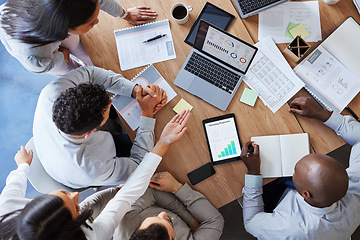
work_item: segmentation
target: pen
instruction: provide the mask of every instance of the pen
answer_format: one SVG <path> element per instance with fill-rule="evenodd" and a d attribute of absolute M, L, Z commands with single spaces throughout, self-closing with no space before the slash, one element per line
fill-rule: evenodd
<path fill-rule="evenodd" d="M 166 36 L 168 34 L 160 34 L 158 35 L 143 42 L 143 43 L 150 42 L 155 40 Z"/>
<path fill-rule="evenodd" d="M 254 148 L 252 144 L 248 146 L 247 156 L 248 158 L 251 154 L 252 152 L 253 154 Z"/>

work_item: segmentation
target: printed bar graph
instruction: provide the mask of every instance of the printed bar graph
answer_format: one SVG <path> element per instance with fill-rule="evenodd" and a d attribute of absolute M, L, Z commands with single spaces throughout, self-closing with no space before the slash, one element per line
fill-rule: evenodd
<path fill-rule="evenodd" d="M 237 154 L 237 151 L 236 150 L 234 141 L 230 141 L 232 142 L 229 144 L 227 144 L 227 148 L 224 148 L 224 151 L 221 151 L 221 154 L 218 154 L 219 159 L 220 157 L 229 156 Z"/>

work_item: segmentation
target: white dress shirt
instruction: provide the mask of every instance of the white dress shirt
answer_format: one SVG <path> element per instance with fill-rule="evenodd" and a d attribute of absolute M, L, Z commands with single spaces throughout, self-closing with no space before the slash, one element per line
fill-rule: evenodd
<path fill-rule="evenodd" d="M 245 176 L 245 186 L 243 189 L 244 203 L 243 212 L 245 227 L 248 232 L 259 239 L 300 239 L 333 240 L 341 240 L 348 239 L 360 224 L 360 213 L 359 215 L 360 202 L 360 123 L 351 117 L 338 114 L 333 112 L 331 117 L 324 123 L 331 128 L 352 146 L 347 172 L 349 176 L 349 187 L 347 193 L 344 198 L 328 207 L 321 208 L 313 207 L 306 202 L 296 190 L 287 189 L 281 201 L 272 213 L 265 213 L 262 198 L 262 176 L 248 175 Z"/>
<path fill-rule="evenodd" d="M 143 195 L 148 186 L 150 180 L 157 167 L 161 161 L 161 157 L 151 152 L 146 154 L 143 160 L 122 188 L 117 193 L 113 199 L 109 201 L 107 205 L 95 219 L 94 223 L 86 222 L 91 226 L 92 230 L 83 226 L 81 227 L 87 239 L 101 239 L 105 240 L 110 239 L 119 223 L 130 207 L 141 195 Z M 24 197 L 25 195 L 27 184 L 27 175 L 29 171 L 29 164 L 23 163 L 15 170 L 11 172 L 7 178 L 5 186 L 0 196 L 0 216 L 15 210 L 22 209 L 31 200 Z"/>
<path fill-rule="evenodd" d="M 55 42 L 41 46 L 37 46 L 37 44 L 30 44 L 24 43 L 18 40 L 14 39 L 6 33 L 2 26 L 0 21 L 0 39 L 3 44 L 8 52 L 20 62 L 28 71 L 36 73 L 44 73 L 60 65 L 64 60 L 64 54 L 57 50 L 62 41 Z M 99 0 L 100 5 L 100 9 L 115 17 L 121 16 L 123 12 L 123 7 L 114 0 Z M 6 3 L 0 7 L 0 15 L 2 8 Z M 1 14 L 0 17 L 1 20 Z"/>
<path fill-rule="evenodd" d="M 107 91 L 118 94 L 130 97 L 135 84 L 119 74 L 99 68 L 91 66 L 86 66 L 74 70 L 55 80 L 45 87 L 40 94 L 34 117 L 33 129 L 34 141 L 37 154 L 42 164 L 49 175 L 57 181 L 72 188 L 79 188 L 91 186 L 117 185 L 126 181 L 126 180 L 135 169 L 141 161 L 146 153 L 152 150 L 155 140 L 154 136 L 155 118 L 140 117 L 140 126 L 133 144 L 130 157 L 116 157 L 116 153 L 115 144 L 112 136 L 109 132 L 101 131 L 92 132 L 89 137 L 81 139 L 75 139 L 68 136 L 57 128 L 52 119 L 52 109 L 54 102 L 64 90 L 78 85 L 82 83 L 96 83 L 104 86 Z"/>

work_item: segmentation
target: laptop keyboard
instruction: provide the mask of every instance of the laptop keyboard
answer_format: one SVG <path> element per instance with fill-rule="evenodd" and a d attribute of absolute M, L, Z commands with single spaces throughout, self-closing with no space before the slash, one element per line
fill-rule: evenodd
<path fill-rule="evenodd" d="M 241 76 L 230 71 L 207 59 L 200 55 L 195 52 L 194 51 L 185 67 L 185 70 L 203 79 L 221 89 L 231 94 L 233 91 Z"/>
<path fill-rule="evenodd" d="M 243 13 L 246 14 L 250 12 L 252 12 L 256 10 L 266 6 L 272 3 L 280 1 L 278 0 L 238 0 L 238 2 Z"/>

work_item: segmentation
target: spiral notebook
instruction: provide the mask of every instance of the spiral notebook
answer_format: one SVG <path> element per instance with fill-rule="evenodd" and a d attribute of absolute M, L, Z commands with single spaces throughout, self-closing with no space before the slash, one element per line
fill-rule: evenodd
<path fill-rule="evenodd" d="M 176 58 L 176 54 L 168 19 L 124 29 L 114 31 L 121 70 L 123 71 L 150 64 L 168 60 Z M 166 36 L 157 39 L 149 42 L 143 42 L 159 35 L 166 35 Z"/>
<path fill-rule="evenodd" d="M 130 97 L 115 95 L 113 98 L 113 105 L 130 127 L 133 131 L 137 129 L 140 125 L 141 110 L 139 105 L 136 99 Z M 150 65 L 141 72 L 130 81 L 132 81 L 144 87 L 148 85 L 148 84 L 152 84 L 156 85 L 165 90 L 168 98 L 167 103 L 171 101 L 177 94 L 160 74 L 153 65 Z"/>
<path fill-rule="evenodd" d="M 338 28 L 321 44 L 294 69 L 295 73 L 304 81 L 306 90 L 324 107 L 331 111 L 341 112 L 360 91 L 360 74 L 359 67 L 360 61 L 359 59 L 360 49 L 357 42 L 360 37 L 360 26 L 353 18 L 349 18 Z"/>

